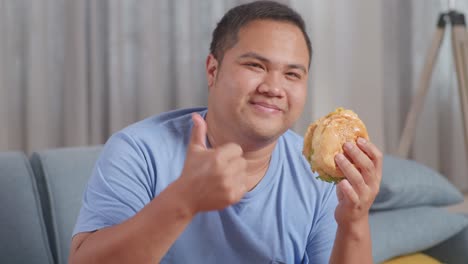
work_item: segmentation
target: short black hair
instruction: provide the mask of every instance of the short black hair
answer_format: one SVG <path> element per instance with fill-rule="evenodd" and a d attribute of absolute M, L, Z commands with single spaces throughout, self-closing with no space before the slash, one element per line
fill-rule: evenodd
<path fill-rule="evenodd" d="M 237 6 L 229 10 L 218 23 L 212 34 L 212 41 L 210 47 L 210 52 L 221 64 L 225 51 L 233 47 L 238 42 L 238 34 L 241 28 L 250 22 L 257 20 L 272 20 L 292 23 L 300 29 L 306 42 L 309 53 L 309 68 L 311 63 L 312 53 L 312 49 L 310 40 L 305 28 L 305 24 L 301 16 L 295 11 L 286 5 L 272 1 L 257 1 Z"/>

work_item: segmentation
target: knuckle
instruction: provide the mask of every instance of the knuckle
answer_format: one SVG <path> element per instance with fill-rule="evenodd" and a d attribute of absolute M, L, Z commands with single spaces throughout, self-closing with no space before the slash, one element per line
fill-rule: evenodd
<path fill-rule="evenodd" d="M 230 151 L 234 154 L 238 156 L 241 156 L 243 153 L 243 151 L 241 147 L 237 144 L 233 143 L 229 143 L 228 146 Z"/>
<path fill-rule="evenodd" d="M 218 157 L 223 155 L 223 149 L 221 148 L 216 148 L 215 150 L 214 148 L 213 155 L 216 157 Z"/>
<path fill-rule="evenodd" d="M 242 148 L 237 144 L 233 143 L 230 143 L 229 145 L 231 149 L 237 152 L 237 153 L 241 153 L 242 152 Z"/>
<path fill-rule="evenodd" d="M 373 164 L 369 161 L 370 162 L 366 162 L 366 163 L 363 167 L 362 169 L 364 174 L 370 175 L 372 174 L 374 170 L 373 168 Z"/>
<path fill-rule="evenodd" d="M 233 148 L 237 145 L 236 144 L 232 142 L 229 142 L 225 144 L 226 148 Z"/>
<path fill-rule="evenodd" d="M 240 155 L 244 154 L 243 153 L 243 150 L 240 145 L 236 144 L 235 143 L 235 147 L 237 151 L 239 154 Z"/>
<path fill-rule="evenodd" d="M 221 152 L 219 151 L 218 150 L 215 154 L 214 159 L 215 164 L 217 168 L 221 167 L 222 166 L 224 162 L 224 158 Z"/>
<path fill-rule="evenodd" d="M 362 187 L 366 185 L 366 184 L 363 178 L 361 177 L 356 177 L 356 180 L 355 181 L 357 186 Z"/>
<path fill-rule="evenodd" d="M 345 152 L 350 154 L 353 155 L 358 152 L 357 151 L 357 150 L 355 146 L 350 143 L 346 143 L 346 145 L 344 145 L 344 148 Z"/>
<path fill-rule="evenodd" d="M 227 143 L 219 147 L 218 150 L 225 152 L 226 151 L 230 150 L 232 147 L 233 143 L 229 143 L 231 142 Z"/>
<path fill-rule="evenodd" d="M 382 159 L 383 157 L 383 155 L 381 151 L 380 150 L 376 150 L 376 154 L 375 155 L 377 159 Z"/>
<path fill-rule="evenodd" d="M 358 184 L 362 185 L 366 185 L 366 183 L 363 176 L 360 175 L 358 178 Z"/>

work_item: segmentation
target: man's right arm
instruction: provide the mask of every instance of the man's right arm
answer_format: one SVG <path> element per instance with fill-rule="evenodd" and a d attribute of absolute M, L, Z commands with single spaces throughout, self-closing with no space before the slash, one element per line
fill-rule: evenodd
<path fill-rule="evenodd" d="M 121 223 L 92 232 L 79 233 L 73 237 L 69 262 L 73 264 L 86 263 L 158 263 L 198 212 L 202 212 L 222 209 L 239 201 L 247 191 L 245 170 L 247 165 L 246 161 L 242 156 L 243 152 L 240 146 L 230 143 L 216 148 L 208 149 L 206 145 L 206 123 L 200 115 L 194 113 L 193 118 L 194 124 L 190 141 L 188 147 L 184 167 L 180 177 L 153 199 L 134 215 Z M 95 200 L 100 196 L 93 196 Z"/>
<path fill-rule="evenodd" d="M 191 221 L 195 214 L 190 205 L 189 201 L 185 200 L 184 195 L 187 191 L 187 184 L 185 184 L 183 179 L 179 179 L 169 186 L 139 212 L 135 215 L 122 223 L 93 232 L 80 233 L 74 236 L 72 240 L 69 263 L 159 263 L 161 259 L 166 253 L 185 228 Z"/>

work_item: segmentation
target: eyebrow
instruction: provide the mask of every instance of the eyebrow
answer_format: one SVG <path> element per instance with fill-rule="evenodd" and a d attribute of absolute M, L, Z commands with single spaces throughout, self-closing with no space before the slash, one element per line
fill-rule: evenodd
<path fill-rule="evenodd" d="M 268 59 L 254 52 L 248 52 L 243 54 L 238 58 L 252 58 L 256 59 L 265 63 L 270 63 L 272 62 Z M 306 69 L 303 65 L 299 64 L 288 64 L 287 67 L 290 68 L 302 70 L 305 74 L 307 74 L 307 70 Z"/>

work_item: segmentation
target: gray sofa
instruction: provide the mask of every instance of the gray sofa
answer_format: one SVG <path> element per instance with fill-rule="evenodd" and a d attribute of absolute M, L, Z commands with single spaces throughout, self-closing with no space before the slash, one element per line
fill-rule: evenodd
<path fill-rule="evenodd" d="M 0 207 L 2 211 L 0 215 L 0 263 L 67 263 L 72 231 L 81 203 L 82 193 L 95 162 L 102 147 L 87 147 L 85 148 L 75 148 L 48 150 L 35 153 L 28 159 L 23 153 L 15 152 L 0 153 Z"/>
<path fill-rule="evenodd" d="M 0 215 L 0 263 L 67 263 L 72 230 L 81 204 L 82 193 L 101 148 L 100 146 L 90 147 L 46 150 L 35 153 L 28 158 L 21 152 L 8 152 L 0 153 L 0 207 L 2 211 Z M 426 251 L 428 253 L 451 264 L 463 263 L 456 256 L 464 253 L 468 247 L 468 227 L 456 236 L 439 245 Z"/>

